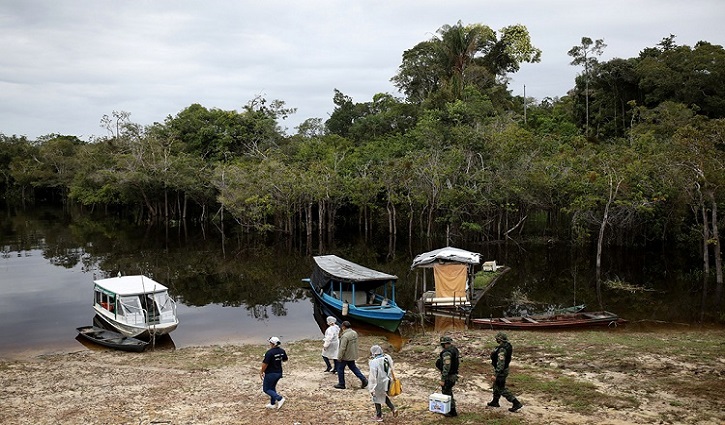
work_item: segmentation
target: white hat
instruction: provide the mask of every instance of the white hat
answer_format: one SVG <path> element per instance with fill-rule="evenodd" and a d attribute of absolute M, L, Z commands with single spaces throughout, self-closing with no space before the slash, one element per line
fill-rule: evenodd
<path fill-rule="evenodd" d="M 335 324 L 337 320 L 336 319 L 334 316 L 328 316 L 326 320 L 327 324 L 330 325 Z"/>
<path fill-rule="evenodd" d="M 268 342 L 275 345 L 280 345 L 281 342 L 279 338 L 275 336 L 269 338 Z"/>

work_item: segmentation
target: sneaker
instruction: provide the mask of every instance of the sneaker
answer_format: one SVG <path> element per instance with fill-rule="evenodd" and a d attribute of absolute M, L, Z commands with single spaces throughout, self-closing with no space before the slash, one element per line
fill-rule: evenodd
<path fill-rule="evenodd" d="M 277 409 L 281 409 L 286 400 L 284 397 L 283 398 L 277 401 Z"/>
<path fill-rule="evenodd" d="M 275 405 L 271 404 L 267 404 L 265 407 L 265 408 L 270 409 L 275 409 L 276 407 Z"/>
<path fill-rule="evenodd" d="M 492 401 L 487 403 L 487 406 L 492 407 L 500 407 L 500 405 L 498 401 Z"/>
<path fill-rule="evenodd" d="M 394 418 L 397 418 L 398 414 L 398 409 L 394 409 L 396 410 L 393 410 L 392 414 Z"/>
<path fill-rule="evenodd" d="M 334 388 L 339 389 L 343 389 L 347 388 L 343 385 L 337 384 L 334 386 Z"/>
<path fill-rule="evenodd" d="M 368 380 L 366 379 L 362 381 L 362 384 L 361 388 L 364 389 L 368 386 Z"/>
<path fill-rule="evenodd" d="M 372 419 L 371 417 L 372 421 L 380 422 L 383 422 L 383 420 L 382 416 L 374 416 Z"/>
<path fill-rule="evenodd" d="M 512 407 L 508 409 L 511 412 L 516 412 L 520 410 L 523 406 L 523 404 L 517 401 L 516 401 Z"/>

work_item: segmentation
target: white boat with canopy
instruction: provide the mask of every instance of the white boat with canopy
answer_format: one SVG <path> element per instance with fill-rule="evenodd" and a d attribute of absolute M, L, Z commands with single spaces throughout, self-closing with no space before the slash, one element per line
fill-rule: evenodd
<path fill-rule="evenodd" d="M 141 337 L 158 336 L 170 333 L 177 327 L 179 323 L 176 312 L 176 302 L 169 296 L 167 287 L 148 277 L 140 275 L 130 276 L 122 276 L 103 279 L 94 281 L 94 310 L 100 318 L 124 335 L 132 337 Z"/>

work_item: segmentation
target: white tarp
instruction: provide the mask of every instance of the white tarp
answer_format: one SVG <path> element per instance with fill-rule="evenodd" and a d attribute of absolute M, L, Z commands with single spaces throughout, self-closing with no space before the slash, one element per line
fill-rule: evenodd
<path fill-rule="evenodd" d="M 452 262 L 470 264 L 479 264 L 481 256 L 480 254 L 453 247 L 447 247 L 421 254 L 415 257 L 411 266 L 411 270 L 417 267 L 433 267 L 434 264 L 440 261 L 445 262 Z"/>

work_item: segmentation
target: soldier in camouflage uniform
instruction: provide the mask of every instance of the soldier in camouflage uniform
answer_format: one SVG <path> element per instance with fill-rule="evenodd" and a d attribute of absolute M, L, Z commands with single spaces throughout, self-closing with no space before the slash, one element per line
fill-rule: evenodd
<path fill-rule="evenodd" d="M 458 349 L 452 345 L 452 340 L 449 336 L 444 336 L 440 338 L 441 348 L 443 348 L 436 363 L 436 367 L 441 371 L 441 378 L 440 382 L 442 394 L 451 396 L 451 404 L 450 411 L 444 416 L 453 417 L 457 416 L 456 405 L 453 396 L 452 389 L 458 379 L 458 372 L 460 355 Z"/>
<path fill-rule="evenodd" d="M 524 406 L 506 387 L 506 381 L 509 371 L 509 366 L 513 351 L 512 346 L 509 342 L 506 334 L 502 332 L 498 332 L 496 336 L 496 340 L 499 345 L 492 351 L 490 355 L 495 374 L 495 379 L 493 387 L 493 400 L 486 405 L 492 407 L 500 407 L 499 400 L 501 395 L 514 405 L 508 410 L 515 413 Z"/>

